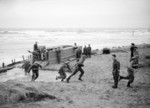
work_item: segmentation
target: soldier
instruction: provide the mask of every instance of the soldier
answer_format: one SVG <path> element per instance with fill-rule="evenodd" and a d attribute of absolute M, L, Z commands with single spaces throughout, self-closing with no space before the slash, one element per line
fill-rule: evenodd
<path fill-rule="evenodd" d="M 59 46 L 56 50 L 56 54 L 57 62 L 59 65 L 61 61 L 61 50 Z"/>
<path fill-rule="evenodd" d="M 133 83 L 134 79 L 134 69 L 132 67 L 128 67 L 127 69 L 128 73 L 128 75 L 124 77 L 125 76 L 119 76 L 119 81 L 122 79 L 127 79 L 128 80 L 127 87 L 131 87 L 130 84 Z"/>
<path fill-rule="evenodd" d="M 75 65 L 75 67 L 72 74 L 67 78 L 67 83 L 69 83 L 69 81 L 73 75 L 74 76 L 79 70 L 81 73 L 79 77 L 78 80 L 83 81 L 82 79 L 81 79 L 84 73 L 84 70 L 81 68 L 84 66 L 84 62 L 86 58 L 85 54 L 84 56 L 83 54 L 80 59 Z"/>
<path fill-rule="evenodd" d="M 23 65 L 22 64 L 22 68 L 24 68 L 25 74 L 26 76 L 28 72 L 28 70 L 31 65 L 29 61 L 25 61 Z"/>
<path fill-rule="evenodd" d="M 118 79 L 120 70 L 120 62 L 116 59 L 116 55 L 115 54 L 111 55 L 113 56 L 113 73 L 112 71 L 114 82 L 114 86 L 113 84 L 112 88 L 117 88 L 118 83 Z"/>
<path fill-rule="evenodd" d="M 36 62 L 34 62 L 29 68 L 28 72 L 30 72 L 31 68 L 32 70 L 32 77 L 31 81 L 34 81 L 38 78 L 39 74 L 39 66 L 42 70 L 42 66 Z"/>
<path fill-rule="evenodd" d="M 36 41 L 33 47 L 35 52 L 37 49 L 38 51 L 38 43 Z"/>
<path fill-rule="evenodd" d="M 76 57 L 77 63 L 81 57 L 82 51 L 79 46 L 76 50 L 75 55 L 76 53 Z"/>
<path fill-rule="evenodd" d="M 134 55 L 134 51 L 135 45 L 134 43 L 131 43 L 130 52 L 131 50 L 131 59 Z"/>
<path fill-rule="evenodd" d="M 63 63 L 61 67 L 60 68 L 58 74 L 59 72 L 60 76 L 56 76 L 56 80 L 59 79 L 61 79 L 61 81 L 64 81 L 65 77 L 66 79 L 66 74 L 64 69 L 67 68 L 69 68 L 67 69 L 71 72 L 70 66 L 69 65 L 69 61 L 64 63 Z"/>
<path fill-rule="evenodd" d="M 87 56 L 91 58 L 91 48 L 90 43 L 87 48 Z"/>
<path fill-rule="evenodd" d="M 32 51 L 28 50 L 28 52 L 32 54 L 33 58 L 33 62 L 36 60 L 38 60 L 38 56 L 39 52 L 36 50 L 37 51 Z"/>
<path fill-rule="evenodd" d="M 83 53 L 87 56 L 87 49 L 86 44 L 83 49 Z"/>
<path fill-rule="evenodd" d="M 137 47 L 135 47 L 134 50 L 134 54 L 133 58 L 135 58 L 135 62 L 138 66 L 139 62 L 139 52 Z"/>

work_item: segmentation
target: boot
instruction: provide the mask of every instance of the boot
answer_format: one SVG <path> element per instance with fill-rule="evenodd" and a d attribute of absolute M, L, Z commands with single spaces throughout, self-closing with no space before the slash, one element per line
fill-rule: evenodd
<path fill-rule="evenodd" d="M 69 79 L 68 78 L 66 79 L 67 83 L 69 83 Z"/>
<path fill-rule="evenodd" d="M 129 82 L 128 81 L 127 87 L 131 87 Z"/>
<path fill-rule="evenodd" d="M 78 80 L 83 81 L 80 77 Z"/>
<path fill-rule="evenodd" d="M 114 85 L 114 86 L 111 87 L 114 88 L 114 89 L 118 87 Z"/>

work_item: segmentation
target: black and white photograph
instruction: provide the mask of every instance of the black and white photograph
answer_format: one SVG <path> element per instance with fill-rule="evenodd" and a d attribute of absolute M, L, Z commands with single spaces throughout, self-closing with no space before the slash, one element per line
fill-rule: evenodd
<path fill-rule="evenodd" d="M 0 0 L 0 108 L 150 108 L 150 0 Z"/>

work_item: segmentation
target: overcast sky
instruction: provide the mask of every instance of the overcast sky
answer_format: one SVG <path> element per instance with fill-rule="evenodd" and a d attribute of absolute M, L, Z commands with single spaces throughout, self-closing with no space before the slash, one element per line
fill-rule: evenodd
<path fill-rule="evenodd" d="M 150 0 L 0 0 L 0 27 L 5 28 L 16 28 L 20 27 L 31 28 L 37 27 L 35 28 L 91 28 L 150 28 Z"/>

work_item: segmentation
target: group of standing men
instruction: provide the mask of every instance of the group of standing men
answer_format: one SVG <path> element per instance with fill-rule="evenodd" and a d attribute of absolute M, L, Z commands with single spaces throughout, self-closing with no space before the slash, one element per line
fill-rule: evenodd
<path fill-rule="evenodd" d="M 88 57 L 91 58 L 91 48 L 90 43 L 87 48 L 86 45 L 85 45 L 83 49 L 83 53 Z"/>

